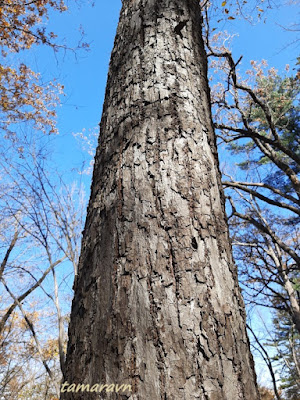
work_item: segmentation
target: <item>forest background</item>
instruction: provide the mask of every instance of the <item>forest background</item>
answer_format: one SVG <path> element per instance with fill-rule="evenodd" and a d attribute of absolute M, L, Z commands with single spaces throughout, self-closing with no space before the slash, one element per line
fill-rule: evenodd
<path fill-rule="evenodd" d="M 80 250 L 80 242 L 91 179 L 93 156 L 97 140 L 109 60 L 121 5 L 120 0 L 94 3 L 82 0 L 76 2 L 48 1 L 25 2 L 0 0 L 0 20 L 2 60 L 0 66 L 0 149 L 1 155 L 0 190 L 0 310 L 0 399 L 56 399 L 58 395 L 67 337 L 68 317 L 73 293 L 72 287 Z M 214 118 L 218 134 L 220 166 L 224 176 L 235 256 L 248 313 L 249 334 L 261 391 L 265 399 L 297 399 L 300 391 L 299 334 L 297 327 L 297 311 L 299 307 L 299 205 L 297 184 L 292 186 L 291 174 L 299 177 L 299 66 L 297 60 L 299 49 L 298 1 L 283 3 L 251 0 L 245 3 L 220 1 L 211 6 L 206 1 L 204 16 L 207 36 Z M 272 136 L 276 130 L 288 153 L 277 147 L 276 155 L 291 168 L 292 174 L 284 172 L 254 144 L 244 132 L 253 128 Z M 252 192 L 259 186 L 239 183 L 246 181 L 272 186 L 276 193 L 265 186 L 259 196 Z M 262 103 L 270 106 L 272 117 L 270 121 Z M 243 128 L 243 132 L 225 129 L 224 126 Z M 245 88 L 250 88 L 262 104 L 252 96 Z M 237 142 L 236 133 L 243 134 L 242 142 Z M 253 220 L 264 224 L 253 226 Z M 237 105 L 235 96 L 237 92 L 240 100 Z M 227 88 L 230 96 L 223 98 Z M 243 122 L 243 113 L 249 117 Z"/>

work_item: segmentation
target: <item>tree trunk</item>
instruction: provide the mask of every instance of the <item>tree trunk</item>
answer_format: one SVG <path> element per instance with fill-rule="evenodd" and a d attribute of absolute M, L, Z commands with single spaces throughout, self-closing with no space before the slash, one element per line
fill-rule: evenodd
<path fill-rule="evenodd" d="M 116 393 L 103 391 L 99 394 L 83 392 L 62 394 L 62 399 L 165 399 L 258 400 L 254 369 L 245 328 L 244 306 L 238 286 L 236 269 L 232 259 L 211 116 L 206 59 L 201 33 L 201 16 L 198 0 L 124 0 L 110 65 L 98 147 L 96 154 L 92 188 L 72 309 L 65 377 L 68 383 L 132 385 L 132 392 Z"/>

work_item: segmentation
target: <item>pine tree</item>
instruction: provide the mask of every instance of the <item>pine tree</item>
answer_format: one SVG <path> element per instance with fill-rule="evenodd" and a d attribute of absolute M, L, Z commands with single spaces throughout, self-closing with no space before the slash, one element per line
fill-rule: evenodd
<path fill-rule="evenodd" d="M 300 336 L 293 323 L 290 316 L 285 312 L 277 311 L 276 316 L 273 321 L 274 325 L 274 333 L 275 331 L 274 341 L 270 342 L 271 346 L 275 347 L 276 351 L 276 355 L 274 357 L 274 364 L 277 365 L 277 369 L 282 383 L 281 388 L 283 391 L 284 399 L 291 400 L 298 400 L 300 391 Z"/>

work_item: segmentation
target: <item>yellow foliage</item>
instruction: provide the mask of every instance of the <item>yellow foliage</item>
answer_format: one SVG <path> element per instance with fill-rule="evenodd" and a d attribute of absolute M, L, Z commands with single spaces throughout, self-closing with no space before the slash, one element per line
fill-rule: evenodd
<path fill-rule="evenodd" d="M 49 339 L 45 345 L 43 349 L 43 355 L 46 361 L 56 358 L 59 354 L 58 345 L 58 340 L 56 339 Z"/>
<path fill-rule="evenodd" d="M 49 18 L 49 10 L 54 9 L 60 12 L 64 12 L 67 8 L 63 0 L 49 0 L 26 2 L 23 0 L 7 1 L 1 2 L 0 15 L 0 34 L 1 38 L 0 49 L 2 57 L 0 67 L 0 128 L 9 132 L 9 127 L 17 123 L 25 121 L 31 121 L 36 129 L 42 130 L 44 133 L 56 132 L 55 125 L 55 107 L 59 101 L 59 96 L 62 92 L 62 88 L 58 83 L 54 82 L 47 85 L 42 85 L 39 75 L 35 73 L 24 64 L 12 67 L 8 62 L 8 55 L 10 64 L 12 55 L 21 51 L 30 49 L 34 45 L 45 44 L 56 49 L 57 45 L 54 41 L 56 35 L 52 32 L 48 32 L 43 28 L 41 28 L 42 23 Z"/>
<path fill-rule="evenodd" d="M 267 388 L 263 387 L 259 387 L 259 391 L 261 398 L 261 400 L 273 400 L 275 399 L 274 392 L 271 390 Z"/>

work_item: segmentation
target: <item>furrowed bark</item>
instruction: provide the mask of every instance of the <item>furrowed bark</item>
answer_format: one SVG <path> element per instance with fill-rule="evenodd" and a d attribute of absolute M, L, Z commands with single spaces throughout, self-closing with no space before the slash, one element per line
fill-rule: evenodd
<path fill-rule="evenodd" d="M 237 274 L 232 259 L 211 116 L 206 59 L 201 33 L 201 16 L 198 0 L 124 0 L 110 65 L 98 147 L 96 154 L 92 188 L 72 309 L 65 379 L 68 383 L 132 384 L 132 392 L 62 393 L 62 399 L 188 399 L 230 400 L 241 399 L 258 400 L 254 369 L 245 328 L 245 312 L 237 281 Z"/>

